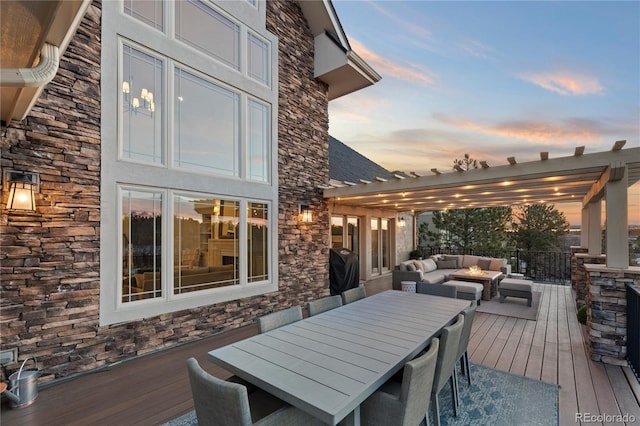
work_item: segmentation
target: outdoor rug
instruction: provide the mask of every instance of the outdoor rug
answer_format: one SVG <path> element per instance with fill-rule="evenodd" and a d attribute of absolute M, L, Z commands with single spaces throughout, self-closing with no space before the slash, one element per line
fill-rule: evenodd
<path fill-rule="evenodd" d="M 441 425 L 446 426 L 490 425 L 495 426 L 532 426 L 536 425 L 553 426 L 558 426 L 558 386 L 474 364 L 471 364 L 472 376 L 472 386 L 468 385 L 466 378 L 459 375 L 460 405 L 457 417 L 453 416 L 450 386 L 446 385 L 440 392 L 439 397 L 441 416 Z M 197 426 L 196 413 L 192 411 L 168 422 L 163 426 Z M 430 424 L 434 424 L 431 409 L 430 414 Z"/>
<path fill-rule="evenodd" d="M 505 298 L 504 303 L 500 303 L 500 297 L 496 296 L 489 301 L 482 301 L 480 305 L 477 308 L 477 312 L 520 318 L 530 320 L 536 320 L 538 311 L 539 309 L 542 292 L 534 291 L 532 293 L 532 307 L 527 307 L 527 299 L 510 297 Z"/>

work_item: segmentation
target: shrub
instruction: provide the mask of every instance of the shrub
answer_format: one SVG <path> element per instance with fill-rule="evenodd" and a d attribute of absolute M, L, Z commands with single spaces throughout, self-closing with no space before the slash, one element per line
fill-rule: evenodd
<path fill-rule="evenodd" d="M 412 250 L 409 254 L 410 259 L 422 259 L 424 254 L 423 253 L 422 249 L 418 247 L 414 250 Z"/>
<path fill-rule="evenodd" d="M 584 325 L 588 324 L 587 323 L 587 307 L 588 306 L 584 305 L 577 311 L 577 318 L 578 322 Z"/>

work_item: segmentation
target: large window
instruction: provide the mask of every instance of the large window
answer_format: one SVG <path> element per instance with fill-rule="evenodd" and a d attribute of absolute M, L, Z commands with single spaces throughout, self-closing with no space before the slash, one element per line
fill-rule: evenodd
<path fill-rule="evenodd" d="M 277 290 L 277 214 L 277 169 L 273 153 L 277 147 L 277 50 L 277 38 L 266 31 L 264 2 L 216 2 L 189 0 L 174 2 L 127 0 L 103 3 L 102 32 L 103 51 L 101 224 L 101 325 L 266 293 Z"/>
<path fill-rule="evenodd" d="M 359 222 L 360 224 L 359 218 L 350 216 L 332 216 L 331 221 L 331 242 L 332 248 L 346 248 L 356 253 L 360 253 L 360 239 L 359 235 L 360 229 Z"/>

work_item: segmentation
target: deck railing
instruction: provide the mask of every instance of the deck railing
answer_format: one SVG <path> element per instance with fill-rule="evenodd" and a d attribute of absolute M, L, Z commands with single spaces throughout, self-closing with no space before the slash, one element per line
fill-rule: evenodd
<path fill-rule="evenodd" d="M 543 282 L 567 285 L 571 282 L 571 252 L 551 252 L 519 250 L 485 250 L 463 249 L 444 247 L 422 247 L 423 251 L 427 256 L 437 254 L 467 254 L 491 257 L 500 257 L 507 258 L 511 266 L 512 273 L 519 273 L 537 282 Z"/>
<path fill-rule="evenodd" d="M 637 287 L 629 283 L 627 286 L 627 357 L 630 366 L 634 373 L 640 380 L 640 288 Z"/>

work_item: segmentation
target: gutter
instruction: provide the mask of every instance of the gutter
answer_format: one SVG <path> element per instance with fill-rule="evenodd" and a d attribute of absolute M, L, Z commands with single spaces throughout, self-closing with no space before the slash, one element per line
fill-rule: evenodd
<path fill-rule="evenodd" d="M 41 51 L 39 64 L 32 68 L 4 68 L 0 69 L 0 87 L 14 87 L 18 88 L 31 87 L 41 87 L 47 85 L 55 76 L 59 67 L 60 57 L 58 47 L 45 43 Z"/>

